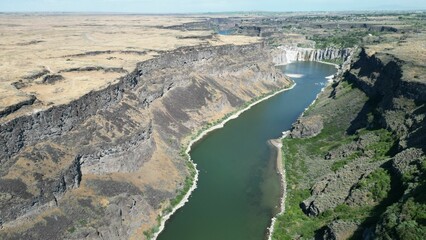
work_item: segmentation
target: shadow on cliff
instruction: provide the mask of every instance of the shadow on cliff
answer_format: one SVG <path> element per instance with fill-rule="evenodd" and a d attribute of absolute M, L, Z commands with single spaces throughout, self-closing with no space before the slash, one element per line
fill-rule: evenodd
<path fill-rule="evenodd" d="M 393 98 L 398 97 L 401 93 L 401 85 L 402 71 L 400 67 L 399 60 L 387 55 L 382 57 L 383 61 L 375 56 L 369 56 L 362 50 L 358 61 L 354 63 L 351 71 L 346 71 L 343 77 L 346 81 L 364 92 L 367 96 L 368 100 L 358 114 L 356 118 L 352 121 L 350 126 L 347 130 L 347 134 L 354 134 L 358 129 L 363 128 L 375 129 L 380 128 L 387 128 L 385 119 L 382 114 L 384 111 L 392 109 L 392 102 Z"/>
<path fill-rule="evenodd" d="M 375 110 L 380 100 L 377 98 L 370 98 L 364 105 L 361 110 L 357 115 L 354 120 L 351 121 L 350 125 L 346 131 L 347 135 L 352 135 L 356 133 L 356 131 L 363 128 L 372 129 L 378 128 L 377 123 L 379 117 L 377 112 Z M 374 119 L 369 119 L 370 116 L 374 117 L 372 118 Z"/>
<path fill-rule="evenodd" d="M 345 132 L 350 135 L 355 134 L 357 130 L 364 128 L 371 130 L 385 128 L 395 133 L 396 130 L 391 128 L 387 122 L 386 111 L 401 111 L 398 106 L 394 106 L 393 102 L 395 98 L 404 98 L 415 99 L 411 93 L 406 91 L 402 76 L 401 61 L 388 55 L 378 57 L 374 56 L 368 56 L 363 49 L 361 52 L 359 60 L 353 64 L 352 71 L 347 71 L 344 75 L 345 81 L 360 89 L 367 95 L 368 99 L 360 111 Z M 374 207 L 369 216 L 363 221 L 350 239 L 373 239 L 375 227 L 378 223 L 380 218 L 389 206 L 401 199 L 404 193 L 404 187 L 402 179 L 396 174 L 392 172 L 392 157 L 401 150 L 399 142 L 397 140 L 387 154 L 391 158 L 379 167 L 386 170 L 389 174 L 391 178 L 391 188 L 386 198 L 381 201 L 378 205 Z M 407 147 L 419 147 L 426 151 L 426 124 L 423 119 L 419 122 L 415 122 L 409 129 L 409 134 L 405 136 L 407 140 Z M 415 111 L 411 113 L 406 112 L 404 121 L 411 116 L 419 116 L 426 113 L 426 107 L 424 102 L 416 102 L 417 107 Z M 321 230 L 319 230 L 316 235 L 321 236 Z M 406 124 L 403 121 L 398 124 Z"/>
<path fill-rule="evenodd" d="M 426 122 L 424 118 L 421 122 L 414 125 L 413 128 L 415 128 L 415 131 L 414 131 L 408 136 L 407 141 L 407 146 L 412 147 L 421 148 L 425 153 L 426 151 Z M 426 113 L 426 106 L 423 102 L 413 113 L 413 115 L 418 116 L 425 115 Z"/>
<path fill-rule="evenodd" d="M 392 174 L 392 159 L 386 162 L 382 165 L 380 167 L 384 169 L 390 173 L 391 181 L 391 187 L 386 198 L 381 201 L 378 205 L 374 207 L 369 216 L 361 223 L 359 227 L 355 232 L 349 239 L 355 240 L 358 239 L 375 239 L 374 232 L 375 227 L 379 222 L 381 217 L 388 207 L 394 203 L 399 201 L 404 194 L 404 190 L 403 182 L 401 178 L 395 174 Z"/>
<path fill-rule="evenodd" d="M 353 234 L 348 239 L 356 240 L 361 239 L 375 239 L 375 227 L 380 221 L 382 216 L 390 205 L 394 204 L 396 202 L 402 197 L 404 193 L 404 189 L 402 179 L 395 174 L 391 174 L 391 187 L 389 191 L 387 196 L 379 203 L 374 207 L 364 221 L 360 222 L 358 227 Z M 328 225 L 327 225 L 316 231 L 314 239 L 319 240 L 323 240 L 325 235 L 328 230 L 330 230 Z M 391 173 L 392 169 L 392 160 L 390 160 L 381 165 L 380 167 Z"/>

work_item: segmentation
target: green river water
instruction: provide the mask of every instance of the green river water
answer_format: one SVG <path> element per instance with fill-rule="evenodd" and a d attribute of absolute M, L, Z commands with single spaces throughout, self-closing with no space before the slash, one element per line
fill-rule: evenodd
<path fill-rule="evenodd" d="M 295 77 L 296 86 L 292 89 L 281 93 L 254 106 L 235 119 L 227 122 L 223 128 L 213 131 L 192 147 L 190 154 L 199 171 L 198 188 L 192 193 L 188 203 L 174 214 L 166 223 L 165 228 L 157 239 L 162 240 L 262 240 L 266 238 L 271 219 L 279 210 L 281 191 L 279 175 L 276 170 L 276 151 L 267 143 L 268 139 L 274 139 L 282 136 L 282 132 L 290 129 L 292 124 L 309 105 L 324 86 L 327 80 L 324 78 L 337 72 L 334 66 L 315 62 L 297 62 L 281 67 L 284 73 Z"/>

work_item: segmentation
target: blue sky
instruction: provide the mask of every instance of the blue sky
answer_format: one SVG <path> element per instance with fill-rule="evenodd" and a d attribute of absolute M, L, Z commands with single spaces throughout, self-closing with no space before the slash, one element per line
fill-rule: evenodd
<path fill-rule="evenodd" d="M 27 12 L 36 11 L 97 12 L 120 12 L 143 13 L 176 13 L 211 12 L 238 11 L 336 11 L 359 10 L 426 10 L 426 0 L 232 0 L 234 1 L 226 0 L 0 0 L 0 12 L 6 12 L 23 11 Z"/>

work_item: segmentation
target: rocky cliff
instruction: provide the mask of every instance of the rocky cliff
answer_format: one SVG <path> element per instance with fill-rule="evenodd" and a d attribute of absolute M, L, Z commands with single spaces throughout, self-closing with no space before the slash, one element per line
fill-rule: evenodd
<path fill-rule="evenodd" d="M 274 56 L 273 61 L 276 65 L 284 65 L 292 62 L 299 61 L 324 61 L 331 60 L 345 62 L 351 54 L 352 50 L 348 48 L 346 49 L 329 48 L 323 49 L 304 48 L 291 46 L 280 46 L 272 52 Z"/>
<path fill-rule="evenodd" d="M 426 133 L 422 105 L 426 100 L 426 83 L 418 76 L 415 78 L 410 78 L 409 73 L 410 64 L 390 54 L 375 54 L 370 56 L 363 50 L 359 55 L 358 59 L 353 65 L 350 71 L 347 72 L 344 77 L 368 95 L 370 99 L 374 98 L 377 110 L 377 121 L 381 127 L 388 129 L 397 134 L 399 138 L 399 149 L 401 150 L 412 147 L 424 148 Z M 404 70 L 408 71 L 404 76 Z M 421 75 L 421 72 L 416 73 Z"/>
<path fill-rule="evenodd" d="M 357 239 L 420 239 L 426 232 L 426 228 L 423 216 L 417 215 L 418 211 L 423 211 L 426 205 L 424 192 L 425 182 L 426 121 L 425 96 L 426 88 L 424 64 L 406 57 L 400 59 L 397 49 L 393 51 L 385 50 L 378 52 L 367 49 L 360 49 L 349 64 L 348 69 L 325 90 L 294 126 L 287 139 L 283 140 L 284 150 L 284 160 L 288 174 L 289 194 L 286 206 L 286 212 L 280 219 L 282 225 L 276 233 L 277 238 L 287 236 L 291 238 L 346 239 L 351 237 Z"/>
<path fill-rule="evenodd" d="M 271 56 L 261 43 L 238 46 L 230 45 L 215 47 L 184 48 L 164 53 L 153 59 L 140 63 L 135 70 L 115 83 L 99 91 L 93 91 L 70 103 L 2 122 L 0 126 L 0 238 L 15 239 L 82 239 L 105 239 L 144 238 L 144 232 L 157 224 L 157 217 L 180 192 L 189 174 L 186 159 L 179 154 L 180 148 L 190 140 L 192 134 L 206 125 L 241 107 L 246 102 L 258 96 L 289 86 L 291 82 L 275 69 Z"/>

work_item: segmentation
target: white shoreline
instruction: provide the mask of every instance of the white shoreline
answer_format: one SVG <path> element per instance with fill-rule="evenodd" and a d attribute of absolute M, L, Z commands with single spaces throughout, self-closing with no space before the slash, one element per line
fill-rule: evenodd
<path fill-rule="evenodd" d="M 277 166 L 281 166 L 282 169 L 278 169 L 281 179 L 281 183 L 283 187 L 283 194 L 281 197 L 281 208 L 279 213 L 274 216 L 271 220 L 271 224 L 268 228 L 268 240 L 272 240 L 272 236 L 274 232 L 275 228 L 275 224 L 277 217 L 285 213 L 285 204 L 287 189 L 286 178 L 286 174 L 285 167 L 282 163 L 282 159 L 279 160 L 277 158 Z M 334 79 L 338 74 L 340 69 L 338 65 L 336 64 L 329 63 L 318 61 L 321 63 L 330 64 L 328 65 L 333 65 L 338 69 L 336 73 L 332 75 L 325 77 L 328 81 L 325 85 L 316 96 L 312 103 L 307 107 L 304 110 L 300 116 L 301 117 L 303 117 L 305 113 L 317 100 L 319 96 L 325 89 L 327 87 L 332 83 Z M 274 146 L 277 147 L 278 151 L 279 151 L 277 155 L 281 157 L 282 158 L 282 143 L 276 143 L 277 140 L 283 141 L 282 140 L 287 137 L 290 132 L 290 130 L 283 132 L 283 136 L 279 139 L 275 139 L 271 141 Z"/>
<path fill-rule="evenodd" d="M 238 117 L 242 113 L 248 110 L 255 105 L 276 95 L 282 92 L 290 90 L 294 88 L 297 82 L 293 81 L 293 85 L 288 88 L 284 88 L 276 92 L 254 102 L 245 108 L 233 114 L 221 122 L 205 130 L 194 139 L 190 141 L 186 149 L 185 153 L 187 156 L 187 158 L 194 168 L 196 172 L 194 178 L 193 184 L 184 197 L 167 215 L 161 217 L 159 229 L 152 238 L 152 239 L 156 240 L 159 235 L 165 228 L 165 224 L 176 211 L 187 203 L 192 193 L 197 187 L 199 172 L 195 164 L 191 158 L 189 153 L 193 144 L 201 140 L 205 136 L 209 133 L 217 129 L 223 128 L 225 124 L 229 121 Z M 271 224 L 268 228 L 269 232 L 268 236 L 268 240 L 271 240 L 274 229 L 275 221 L 278 216 L 283 214 L 285 210 L 286 188 L 285 173 L 286 175 L 285 169 L 281 167 L 282 171 L 280 171 L 281 179 L 283 186 L 283 195 L 281 198 L 281 209 L 279 213 L 271 219 Z M 326 77 L 329 81 L 321 90 L 317 95 L 315 99 L 304 111 L 301 115 L 302 117 L 305 111 L 312 105 L 316 102 L 317 98 L 332 81 L 335 75 L 334 74 L 332 78 Z M 339 70 L 339 65 L 336 64 L 318 61 L 318 62 L 326 64 L 333 65 Z M 281 140 L 287 136 L 288 131 L 283 132 L 283 136 Z M 282 66 L 287 64 L 283 64 L 281 65 L 275 65 L 278 66 Z M 281 148 L 278 149 L 281 151 Z"/>
<path fill-rule="evenodd" d="M 283 140 L 287 136 L 290 131 L 284 131 L 282 137 L 278 139 L 274 139 L 270 141 L 272 145 L 276 147 L 277 151 L 277 160 L 276 158 L 277 164 L 277 172 L 279 173 L 281 182 L 282 189 L 282 193 L 280 205 L 280 212 L 275 215 L 271 220 L 270 228 L 269 226 L 268 228 L 268 240 L 272 240 L 272 236 L 274 232 L 275 228 L 275 223 L 277 219 L 278 216 L 282 215 L 285 211 L 285 205 L 287 189 L 286 176 L 286 171 L 283 165 L 282 158 L 282 138 Z"/>
<path fill-rule="evenodd" d="M 189 200 L 189 198 L 194 190 L 197 188 L 197 185 L 199 174 L 196 163 L 193 162 L 189 153 L 193 144 L 201 140 L 205 136 L 209 133 L 217 129 L 223 128 L 225 124 L 229 121 L 238 117 L 242 113 L 248 110 L 255 105 L 274 96 L 278 94 L 292 89 L 295 87 L 296 83 L 293 80 L 293 85 L 288 88 L 284 88 L 277 91 L 267 96 L 252 103 L 245 108 L 233 114 L 221 122 L 205 130 L 194 139 L 190 141 L 186 149 L 185 153 L 187 156 L 187 158 L 194 168 L 196 172 L 195 174 L 193 183 L 191 187 L 180 202 L 174 207 L 171 212 L 164 216 L 161 216 L 161 219 L 159 229 L 153 236 L 152 239 L 156 240 L 159 235 L 165 228 L 165 224 L 170 218 L 177 210 L 185 205 Z"/>
<path fill-rule="evenodd" d="M 322 61 L 316 61 L 324 64 L 332 65 L 336 67 L 338 69 L 339 69 L 339 65 L 334 63 Z"/>

